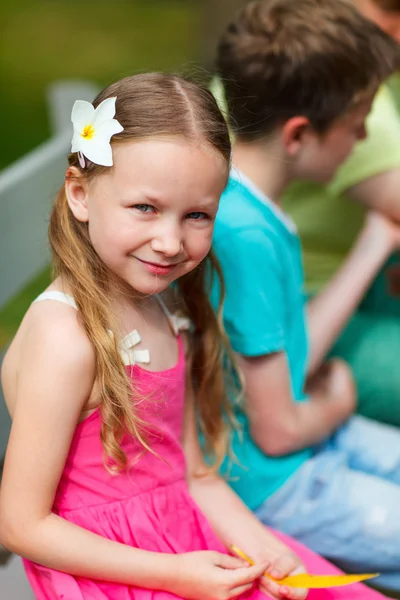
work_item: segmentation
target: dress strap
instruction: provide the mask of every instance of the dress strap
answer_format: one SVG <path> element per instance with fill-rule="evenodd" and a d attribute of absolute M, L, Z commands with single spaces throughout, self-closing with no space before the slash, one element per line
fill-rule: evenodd
<path fill-rule="evenodd" d="M 119 346 L 121 356 L 126 366 L 135 364 L 136 363 L 150 363 L 150 356 L 149 351 L 145 349 L 141 350 L 135 350 L 134 348 L 141 340 L 141 336 L 137 330 L 133 330 L 120 341 Z M 51 300 L 60 302 L 68 305 L 76 310 L 78 310 L 77 304 L 72 296 L 63 292 L 55 290 L 50 290 L 42 293 L 34 300 L 34 303 L 46 300 Z M 113 334 L 110 330 L 109 333 L 112 337 Z"/>
<path fill-rule="evenodd" d="M 172 330 L 176 336 L 182 331 L 189 330 L 191 327 L 191 321 L 186 317 L 182 317 L 178 315 L 172 314 L 167 307 L 161 295 L 156 294 L 156 298 L 167 319 L 170 324 Z"/>
<path fill-rule="evenodd" d="M 37 297 L 33 302 L 33 303 L 42 301 L 47 300 L 54 300 L 66 304 L 70 306 L 76 310 L 79 310 L 74 299 L 72 296 L 63 292 L 55 290 L 50 290 L 44 292 Z"/>

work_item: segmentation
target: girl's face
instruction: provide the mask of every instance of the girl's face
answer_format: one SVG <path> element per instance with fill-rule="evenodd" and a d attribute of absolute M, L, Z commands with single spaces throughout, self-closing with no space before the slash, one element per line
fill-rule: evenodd
<path fill-rule="evenodd" d="M 227 182 L 227 164 L 219 153 L 206 144 L 196 143 L 177 137 L 128 142 L 113 147 L 114 166 L 88 183 L 78 181 L 67 183 L 67 196 L 75 216 L 82 221 L 88 221 L 90 239 L 94 248 L 102 260 L 117 278 L 143 295 L 158 293 L 166 288 L 175 280 L 195 268 L 205 257 L 210 249 L 214 222 L 221 194 Z"/>

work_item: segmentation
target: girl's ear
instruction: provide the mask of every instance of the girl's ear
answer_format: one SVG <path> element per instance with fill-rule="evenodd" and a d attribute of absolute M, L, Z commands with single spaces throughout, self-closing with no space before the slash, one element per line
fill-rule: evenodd
<path fill-rule="evenodd" d="M 89 220 L 87 204 L 88 192 L 88 181 L 76 167 L 69 167 L 66 173 L 65 188 L 66 195 L 69 207 L 77 220 L 82 222 L 86 222 Z"/>

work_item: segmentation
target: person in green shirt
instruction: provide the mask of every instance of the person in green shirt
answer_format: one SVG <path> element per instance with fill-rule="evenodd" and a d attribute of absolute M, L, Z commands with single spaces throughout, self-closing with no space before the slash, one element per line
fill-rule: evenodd
<path fill-rule="evenodd" d="M 325 287 L 336 271 L 345 261 L 355 240 L 362 229 L 368 209 L 374 209 L 399 222 L 400 218 L 400 73 L 390 78 L 377 95 L 367 122 L 368 137 L 359 143 L 350 157 L 341 167 L 328 185 L 297 181 L 287 189 L 283 198 L 283 206 L 296 223 L 302 241 L 307 294 L 314 295 Z M 391 258 L 375 280 L 353 317 L 332 350 L 331 355 L 342 357 L 350 364 L 357 383 L 359 397 L 358 412 L 373 419 L 400 426 L 400 369 L 397 364 L 400 353 L 400 298 L 398 294 L 400 277 L 400 258 L 396 255 Z M 400 0 L 354 0 L 360 11 L 400 42 Z"/>

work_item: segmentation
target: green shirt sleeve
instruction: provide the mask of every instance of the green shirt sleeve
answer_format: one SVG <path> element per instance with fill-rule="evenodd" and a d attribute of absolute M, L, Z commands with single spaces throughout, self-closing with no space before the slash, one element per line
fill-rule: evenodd
<path fill-rule="evenodd" d="M 380 173 L 400 167 L 400 118 L 393 95 L 388 85 L 383 85 L 379 91 L 373 104 L 372 110 L 367 120 L 367 139 L 357 144 L 349 159 L 340 167 L 335 177 L 328 187 L 329 191 L 334 195 L 340 195 L 352 186 Z"/>

